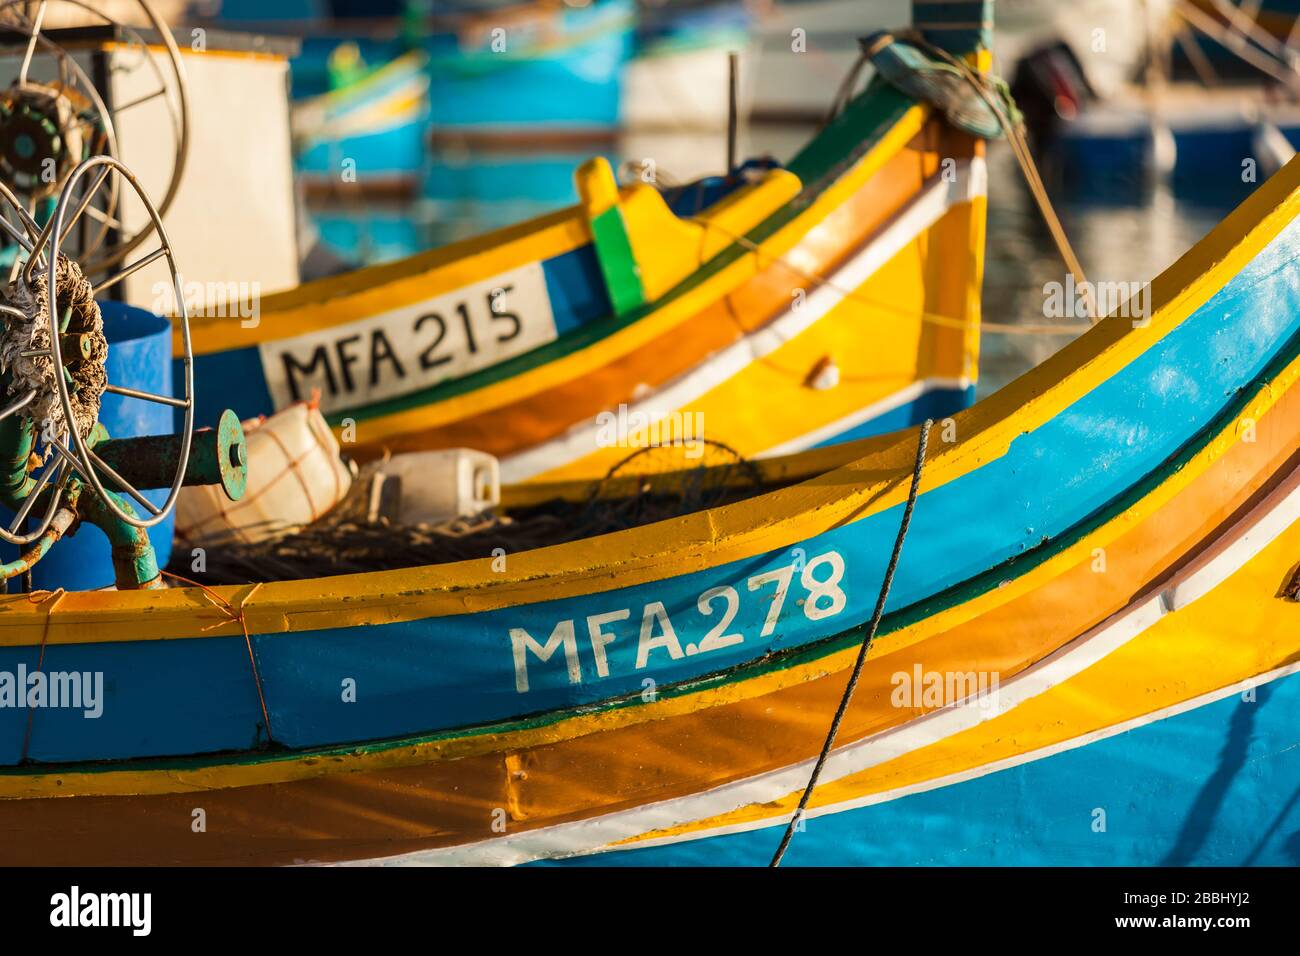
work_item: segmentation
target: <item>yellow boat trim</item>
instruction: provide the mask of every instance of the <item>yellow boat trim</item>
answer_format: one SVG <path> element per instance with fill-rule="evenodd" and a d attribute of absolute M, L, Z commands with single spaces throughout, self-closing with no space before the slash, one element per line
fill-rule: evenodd
<path fill-rule="evenodd" d="M 193 350 L 196 355 L 250 347 L 266 341 L 296 336 L 401 308 L 529 264 L 560 256 L 592 242 L 586 208 L 580 203 L 545 216 L 390 263 L 359 269 L 263 297 L 257 310 L 249 302 L 240 307 L 227 304 L 220 315 L 190 317 Z M 774 170 L 758 183 L 748 184 L 689 222 L 675 216 L 654 188 L 641 184 L 620 189 L 613 201 L 624 207 L 634 248 L 646 261 L 638 263 L 660 295 L 727 246 L 719 237 L 748 232 L 803 189 L 798 177 L 788 171 Z M 659 252 L 658 245 L 668 228 L 683 233 L 685 248 Z M 415 408 L 420 430 L 431 427 L 434 409 L 446 409 L 450 403 Z M 366 423 L 373 433 L 409 418 L 407 413 Z M 588 189 L 593 175 L 590 162 L 579 170 L 579 189 Z M 237 316 L 258 315 L 258 325 L 245 328 Z M 173 354 L 178 354 L 183 342 L 178 329 L 173 338 Z M 525 377 L 520 376 L 490 388 L 494 393 Z M 567 358 L 543 367 L 566 366 Z"/>
<path fill-rule="evenodd" d="M 426 88 L 429 80 L 423 73 L 423 67 L 426 57 L 422 51 L 411 51 L 393 60 L 368 74 L 353 84 L 341 89 L 331 90 L 296 104 L 295 110 L 328 110 L 344 108 L 354 101 L 366 98 L 374 88 L 396 73 L 405 72 L 415 67 L 412 78 L 421 81 Z"/>
<path fill-rule="evenodd" d="M 290 58 L 286 55 L 262 50 L 243 50 L 209 49 L 197 50 L 188 45 L 177 41 L 178 52 L 184 57 L 233 59 L 242 60 L 262 60 L 287 64 Z M 65 40 L 61 37 L 58 44 L 65 49 L 100 49 L 106 52 L 129 52 L 134 53 L 141 48 L 140 44 L 117 41 L 75 40 Z M 156 43 L 145 43 L 144 48 L 156 55 L 168 56 L 168 50 L 165 45 Z"/>
<path fill-rule="evenodd" d="M 840 205 L 922 130 L 929 108 L 915 105 L 847 172 L 800 214 L 759 245 L 759 251 L 749 251 L 672 300 L 615 333 L 562 358 L 469 393 L 454 396 L 438 404 L 423 406 L 365 423 L 369 441 L 381 444 L 385 437 L 418 431 L 469 418 L 583 377 L 671 331 L 786 254 L 809 231 Z"/>
<path fill-rule="evenodd" d="M 193 351 L 197 355 L 250 347 L 269 340 L 293 337 L 406 306 L 522 266 L 570 252 L 588 243 L 587 227 L 575 206 L 542 217 L 390 263 L 363 268 L 308 283 L 263 297 L 256 313 L 247 302 L 243 314 L 260 316 L 258 326 L 244 329 L 236 317 L 241 312 L 228 304 L 225 316 L 191 316 Z M 174 355 L 181 342 L 179 330 L 173 340 Z"/>
<path fill-rule="evenodd" d="M 708 358 L 699 368 L 684 374 L 668 389 L 649 393 L 636 407 L 654 408 L 659 415 L 677 411 L 704 425 L 703 437 L 719 442 L 748 459 L 769 453 L 775 447 L 819 432 L 920 382 L 937 379 L 964 386 L 974 358 L 967 352 L 971 338 L 978 338 L 978 315 L 957 311 L 972 306 L 971 287 L 982 273 L 982 247 L 970 247 L 971 220 L 984 214 L 982 196 L 979 202 L 956 203 L 899 249 L 864 280 L 797 333 L 779 329 L 770 334 L 783 340 L 774 350 L 760 354 L 760 346 L 739 344 Z M 556 453 L 562 464 L 542 464 L 538 479 L 548 482 L 606 474 L 630 453 L 627 446 L 617 444 L 574 457 Z M 835 360 L 841 376 L 835 388 L 817 393 L 816 403 L 808 403 L 810 374 L 828 357 Z M 961 329 L 938 328 L 916 317 L 929 310 L 967 324 Z M 543 463 L 544 448 L 526 450 L 517 457 Z M 734 369 L 727 355 L 740 350 L 748 364 Z M 817 314 L 811 297 L 796 314 L 806 317 Z M 502 459 L 502 472 L 514 475 L 515 458 Z M 763 339 L 774 322 L 753 331 L 753 337 Z M 862 349 L 864 330 L 870 330 L 871 349 Z M 638 434 L 628 435 L 628 446 L 635 447 Z M 867 255 L 882 238 L 861 250 Z"/>
<path fill-rule="evenodd" d="M 809 537 L 894 506 L 903 500 L 914 453 L 913 437 L 884 436 L 864 444 L 865 457 L 830 474 L 739 503 L 600 537 L 528 551 L 511 557 L 506 573 L 495 573 L 487 560 L 262 585 L 243 608 L 250 629 L 261 634 L 385 623 L 486 610 L 598 592 L 678 575 L 790 546 Z M 1147 327 L 1133 330 L 1130 320 L 1111 318 L 990 399 L 954 417 L 961 442 L 937 448 L 927 468 L 927 488 L 945 484 L 1002 455 L 1020 433 L 1038 427 L 1155 344 L 1242 269 L 1293 217 L 1300 202 L 1300 160 L 1291 162 L 1153 284 L 1154 314 Z M 69 643 L 186 638 L 241 633 L 238 623 L 222 616 L 195 588 L 160 591 L 84 592 L 67 595 L 50 615 L 22 595 L 0 601 L 0 646 Z M 236 607 L 248 596 L 249 588 L 227 587 L 215 590 Z M 1269 211 L 1256 222 L 1251 219 L 1261 207 Z"/>
<path fill-rule="evenodd" d="M 353 135 L 363 135 L 380 132 L 418 118 L 425 105 L 425 92 L 396 91 L 395 94 L 376 102 L 366 109 L 346 116 L 324 120 L 320 126 L 304 135 L 304 139 L 311 142 L 321 142 Z"/>

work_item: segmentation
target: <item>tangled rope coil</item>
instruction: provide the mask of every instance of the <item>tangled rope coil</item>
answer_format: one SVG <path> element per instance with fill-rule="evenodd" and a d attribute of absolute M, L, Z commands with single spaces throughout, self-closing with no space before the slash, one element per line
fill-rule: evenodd
<path fill-rule="evenodd" d="M 58 435 L 68 426 L 58 392 L 60 370 L 49 353 L 51 326 L 47 320 L 49 307 L 47 270 L 35 270 L 28 285 L 21 270 L 5 290 L 2 297 L 16 312 L 7 313 L 5 330 L 0 334 L 0 368 L 9 374 L 8 394 L 13 397 L 34 389 L 37 397 L 22 412 L 43 432 Z M 88 438 L 98 419 L 101 401 L 108 380 L 104 365 L 108 352 L 101 311 L 94 299 L 93 287 L 75 261 L 60 254 L 56 265 L 58 302 L 61 311 L 60 324 L 66 335 L 80 336 L 87 350 L 65 358 L 73 423 L 83 438 Z"/>

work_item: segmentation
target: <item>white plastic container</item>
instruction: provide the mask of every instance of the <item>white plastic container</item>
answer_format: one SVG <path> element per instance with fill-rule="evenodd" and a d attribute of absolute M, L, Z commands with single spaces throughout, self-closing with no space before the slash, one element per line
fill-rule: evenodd
<path fill-rule="evenodd" d="M 493 455 L 470 449 L 456 448 L 442 450 L 399 454 L 377 465 L 377 471 L 387 479 L 396 478 L 400 481 L 400 501 L 397 518 L 402 524 L 433 523 L 477 514 L 500 503 L 500 484 L 499 463 Z"/>
<path fill-rule="evenodd" d="M 267 418 L 244 421 L 249 467 L 247 489 L 240 501 L 232 502 L 215 486 L 183 487 L 176 505 L 176 535 L 179 542 L 190 545 L 210 546 L 232 541 L 250 543 L 284 535 L 318 519 L 342 500 L 350 488 L 354 477 L 340 457 L 338 443 L 317 407 L 305 402 L 291 406 Z"/>

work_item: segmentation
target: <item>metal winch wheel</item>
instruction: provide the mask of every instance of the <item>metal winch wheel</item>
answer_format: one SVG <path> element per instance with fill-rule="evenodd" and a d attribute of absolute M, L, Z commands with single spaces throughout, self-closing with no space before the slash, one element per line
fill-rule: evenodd
<path fill-rule="evenodd" d="M 7 32 L 7 46 L 24 50 L 22 62 L 14 83 L 0 93 L 0 177 L 10 185 L 28 213 L 35 216 L 40 204 L 65 191 L 73 170 L 91 155 L 120 156 L 115 123 L 127 111 L 160 98 L 167 105 L 172 131 L 172 170 L 165 188 L 152 190 L 163 197 L 157 208 L 164 216 L 177 194 L 188 150 L 189 130 L 188 87 L 179 51 L 171 32 L 147 0 L 131 0 L 136 15 L 119 20 L 80 0 L 0 0 L 0 31 Z M 110 27 L 128 42 L 127 50 L 114 52 L 115 60 L 134 64 L 126 69 L 148 70 L 151 91 L 131 98 L 129 102 L 107 106 L 102 92 L 70 53 L 47 37 L 51 28 L 69 25 Z M 116 183 L 86 206 L 73 249 L 85 275 L 100 274 L 121 262 L 148 238 L 155 228 L 152 219 L 131 230 L 124 226 Z M 37 51 L 53 60 L 53 77 L 36 80 L 31 76 Z M 156 37 L 149 40 L 129 20 L 147 23 Z M 150 44 L 163 46 L 162 66 L 151 51 Z"/>
<path fill-rule="evenodd" d="M 26 253 L 26 262 L 16 266 L 0 307 L 8 327 L 0 344 L 0 357 L 10 378 L 8 404 L 0 410 L 0 421 L 17 413 L 33 420 L 43 449 L 40 475 L 8 528 L 0 528 L 0 539 L 21 545 L 32 543 L 50 526 L 68 482 L 75 476 L 96 493 L 115 518 L 140 529 L 159 524 L 172 509 L 185 479 L 194 423 L 193 362 L 188 316 L 177 266 L 159 213 L 133 174 L 118 159 L 98 155 L 81 162 L 68 177 L 51 218 L 40 228 L 9 189 L 0 182 L 0 207 L 8 202 L 21 225 L 19 230 L 0 217 L 0 224 Z M 183 398 L 160 395 L 109 382 L 103 367 L 108 348 L 95 298 L 134 272 L 165 259 L 176 298 L 175 326 L 181 331 L 183 344 Z M 106 392 L 183 409 L 185 418 L 174 449 L 175 469 L 169 487 L 169 495 L 160 508 L 95 452 L 94 437 L 101 396 Z M 158 247 L 93 285 L 81 267 L 61 247 L 90 203 L 105 186 L 130 189 L 149 216 Z M 46 487 L 52 489 L 36 527 L 22 530 L 34 503 Z M 123 493 L 143 510 L 143 517 L 117 503 L 116 493 Z"/>
<path fill-rule="evenodd" d="M 0 175 L 28 195 L 47 195 L 71 170 L 82 153 L 85 134 L 92 132 L 76 119 L 79 110 L 69 89 L 34 83 L 11 86 L 0 95 Z"/>

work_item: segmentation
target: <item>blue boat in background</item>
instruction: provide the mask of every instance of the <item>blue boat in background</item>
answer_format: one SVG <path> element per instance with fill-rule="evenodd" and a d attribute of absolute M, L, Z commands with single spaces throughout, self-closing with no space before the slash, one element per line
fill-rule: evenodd
<path fill-rule="evenodd" d="M 226 0 L 219 16 L 224 26 L 244 26 L 262 32 L 293 34 L 302 38 L 301 52 L 291 63 L 292 97 L 299 102 L 358 88 L 350 104 L 363 117 L 392 93 L 388 85 L 373 76 L 419 52 L 428 76 L 428 112 L 417 121 L 437 127 L 488 133 L 513 133 L 541 127 L 572 129 L 611 128 L 618 123 L 621 69 L 634 50 L 635 0 L 549 0 L 531 3 L 391 0 L 355 3 L 344 0 Z"/>
<path fill-rule="evenodd" d="M 296 160 L 299 173 L 313 180 L 363 183 L 373 188 L 382 184 L 397 185 L 423 167 L 430 111 L 429 80 L 426 54 L 417 50 L 406 53 L 386 65 L 365 74 L 347 86 L 295 104 L 292 115 Z"/>
<path fill-rule="evenodd" d="M 728 119 L 728 53 L 742 54 L 739 112 L 747 112 L 754 10 L 748 0 L 695 0 L 661 5 L 630 0 L 459 3 L 454 5 L 402 2 L 374 3 L 226 0 L 222 20 L 261 31 L 300 34 L 303 46 L 291 64 L 296 169 L 312 201 L 312 220 L 333 255 L 367 265 L 456 239 L 456 206 L 473 202 L 479 229 L 485 224 L 482 207 L 490 199 L 487 226 L 505 225 L 574 202 L 572 171 L 594 152 L 614 158 L 620 128 L 724 130 Z M 400 215 L 369 217 L 350 200 L 359 193 L 372 199 L 427 200 Z M 410 221 L 393 230 L 402 214 Z"/>

